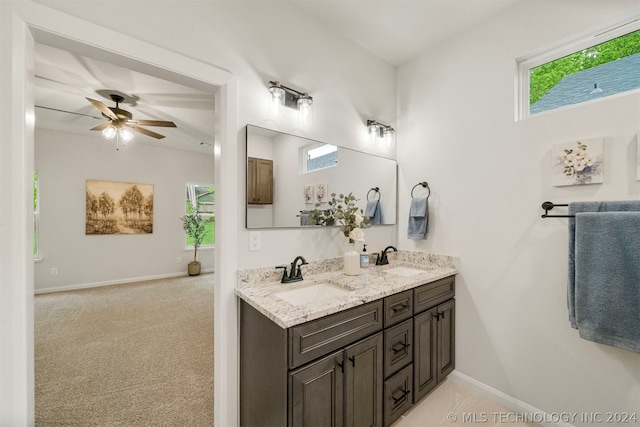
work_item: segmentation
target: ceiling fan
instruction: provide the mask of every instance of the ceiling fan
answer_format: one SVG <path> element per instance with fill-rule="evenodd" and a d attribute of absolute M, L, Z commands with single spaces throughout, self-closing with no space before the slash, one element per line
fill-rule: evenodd
<path fill-rule="evenodd" d="M 100 101 L 89 98 L 86 98 L 93 106 L 97 108 L 108 121 L 89 130 L 96 131 L 102 131 L 104 137 L 108 139 L 113 139 L 116 135 L 126 141 L 132 139 L 133 135 L 130 130 L 158 139 L 164 138 L 165 136 L 139 126 L 177 127 L 175 123 L 170 121 L 150 120 L 133 120 L 133 116 L 129 111 L 119 108 L 119 104 L 125 99 L 120 95 L 114 94 L 110 94 L 110 98 L 115 102 L 116 107 L 109 107 Z"/>

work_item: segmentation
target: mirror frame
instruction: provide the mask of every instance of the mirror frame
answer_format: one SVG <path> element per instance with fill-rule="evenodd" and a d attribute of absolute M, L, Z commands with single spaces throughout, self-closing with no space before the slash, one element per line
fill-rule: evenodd
<path fill-rule="evenodd" d="M 393 163 L 393 176 L 394 184 L 391 186 L 393 194 L 385 196 L 381 191 L 378 195 L 383 201 L 393 200 L 393 207 L 387 210 L 387 215 L 383 215 L 383 221 L 385 216 L 388 216 L 390 211 L 393 212 L 393 221 L 375 225 L 375 226 L 386 225 L 397 225 L 398 183 L 398 177 L 397 160 L 337 145 L 279 131 L 250 124 L 246 124 L 245 130 L 245 229 L 302 229 L 314 227 L 312 226 L 307 227 L 300 225 L 261 225 L 249 224 L 249 215 L 250 203 L 248 202 L 250 181 L 250 171 L 249 162 L 251 130 L 255 130 L 266 133 L 272 133 L 299 139 L 308 142 L 308 144 L 324 144 L 335 145 L 340 150 L 346 150 L 347 153 L 360 154 L 370 157 L 374 159 L 386 160 Z M 316 207 L 315 202 L 304 205 L 310 210 Z M 359 200 L 362 200 L 369 196 L 369 192 L 365 195 L 356 194 Z M 330 194 L 335 192 L 329 185 L 327 197 L 330 199 Z M 363 169 L 357 169 L 354 173 L 362 173 Z M 274 199 L 271 204 L 265 202 L 265 206 L 273 205 Z M 296 147 L 296 159 L 298 159 L 298 150 Z M 301 190 L 300 197 L 303 201 L 303 194 Z M 375 193 L 371 198 L 375 198 Z M 298 167 L 297 161 L 295 166 Z"/>

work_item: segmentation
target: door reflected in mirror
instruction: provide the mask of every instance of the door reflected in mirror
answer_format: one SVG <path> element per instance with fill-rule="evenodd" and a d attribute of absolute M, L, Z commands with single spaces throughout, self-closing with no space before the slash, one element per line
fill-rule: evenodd
<path fill-rule="evenodd" d="M 396 224 L 397 177 L 395 160 L 341 147 L 335 145 L 251 125 L 246 125 L 247 182 L 246 228 L 301 227 L 309 226 L 308 213 L 320 203 L 319 209 L 326 208 L 332 194 L 353 194 L 358 200 L 357 205 L 365 211 L 373 212 L 377 208 L 376 224 Z"/>

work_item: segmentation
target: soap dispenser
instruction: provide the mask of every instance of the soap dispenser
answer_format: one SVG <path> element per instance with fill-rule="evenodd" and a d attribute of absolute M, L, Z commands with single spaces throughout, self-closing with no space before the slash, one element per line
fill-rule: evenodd
<path fill-rule="evenodd" d="M 369 255 L 366 250 L 366 244 L 363 245 L 363 250 L 360 256 L 360 267 L 363 268 L 367 268 L 369 265 L 369 260 L 370 262 Z"/>

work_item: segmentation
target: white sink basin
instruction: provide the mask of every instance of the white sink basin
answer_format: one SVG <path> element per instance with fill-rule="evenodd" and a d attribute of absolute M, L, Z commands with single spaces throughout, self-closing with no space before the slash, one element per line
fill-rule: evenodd
<path fill-rule="evenodd" d="M 314 302 L 319 302 L 331 298 L 348 295 L 351 291 L 338 286 L 336 286 L 326 282 L 321 282 L 301 288 L 294 289 L 273 294 L 278 298 L 283 300 L 293 305 L 302 305 Z"/>
<path fill-rule="evenodd" d="M 385 273 L 408 277 L 420 274 L 425 273 L 425 270 L 417 269 L 409 267 L 405 267 L 401 266 L 400 267 L 396 267 L 385 270 L 383 270 Z"/>

